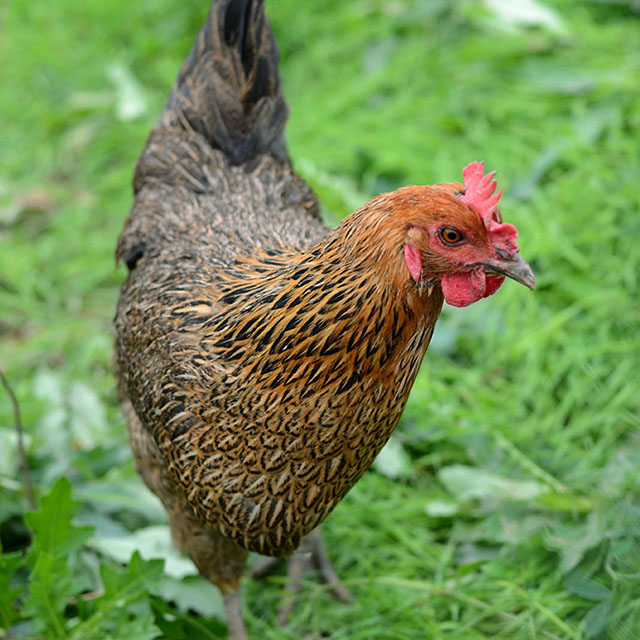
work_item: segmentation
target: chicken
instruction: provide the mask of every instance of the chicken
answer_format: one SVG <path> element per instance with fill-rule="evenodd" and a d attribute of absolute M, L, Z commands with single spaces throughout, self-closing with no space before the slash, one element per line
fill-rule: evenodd
<path fill-rule="evenodd" d="M 160 497 L 167 511 L 174 541 L 223 593 L 231 638 L 247 638 L 240 610 L 239 586 L 249 551 L 276 557 L 291 555 L 301 543 L 310 546 L 321 561 L 325 554 L 314 531 L 368 468 L 397 425 L 444 302 L 463 307 L 496 292 L 506 276 L 534 289 L 534 274 L 518 253 L 516 228 L 501 221 L 493 173 L 485 175 L 482 163 L 473 162 L 463 170 L 464 183 L 406 187 L 374 198 L 331 231 L 320 220 L 318 202 L 308 185 L 292 170 L 283 136 L 287 112 L 281 89 L 276 45 L 261 0 L 218 0 L 178 76 L 163 115 L 151 133 L 134 173 L 135 202 L 119 239 L 117 257 L 131 272 L 122 288 L 116 319 L 116 370 L 136 466 L 149 488 Z"/>

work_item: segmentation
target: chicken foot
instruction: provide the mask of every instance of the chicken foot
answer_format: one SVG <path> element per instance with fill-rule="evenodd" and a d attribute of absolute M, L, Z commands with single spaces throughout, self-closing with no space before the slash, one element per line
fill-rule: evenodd
<path fill-rule="evenodd" d="M 249 640 L 241 610 L 242 603 L 239 588 L 223 592 L 223 601 L 229 637 L 229 640 Z"/>

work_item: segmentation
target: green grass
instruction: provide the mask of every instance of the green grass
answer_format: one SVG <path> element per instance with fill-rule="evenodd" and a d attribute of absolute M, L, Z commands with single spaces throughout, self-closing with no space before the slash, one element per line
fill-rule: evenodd
<path fill-rule="evenodd" d="M 292 108 L 287 137 L 295 164 L 324 200 L 327 220 L 335 222 L 378 192 L 409 184 L 459 180 L 464 165 L 478 158 L 499 172 L 504 217 L 519 226 L 521 253 L 533 264 L 539 283 L 535 294 L 508 282 L 496 296 L 464 310 L 445 309 L 394 442 L 323 526 L 336 568 L 357 599 L 351 605 L 338 605 L 312 577 L 305 583 L 289 628 L 280 630 L 274 621 L 284 576 L 246 584 L 246 614 L 253 637 L 271 640 L 330 637 L 335 640 L 606 638 L 632 640 L 640 628 L 640 337 L 640 151 L 640 32 L 634 0 L 548 1 L 558 25 L 508 28 L 479 2 L 446 0 L 270 0 L 267 8 L 280 45 L 286 96 Z M 167 545 L 164 513 L 136 476 L 128 452 L 111 373 L 112 317 L 124 270 L 114 268 L 114 244 L 132 199 L 130 184 L 134 163 L 209 6 L 196 0 L 5 2 L 0 10 L 0 243 L 0 366 L 16 389 L 28 438 L 29 461 L 40 498 L 60 475 L 70 479 L 78 524 L 96 527 L 91 539 L 68 522 L 75 510 L 60 482 L 44 509 L 61 500 L 60 529 L 53 533 L 33 515 L 27 521 L 36 538 L 25 562 L 27 502 L 18 465 L 11 404 L 0 392 L 0 538 L 6 553 L 0 561 L 0 629 L 14 637 L 153 638 L 159 624 L 167 638 L 223 638 L 219 599 Z M 120 567 L 136 549 L 155 545 L 168 564 L 160 580 L 157 566 L 134 557 L 126 571 Z"/>

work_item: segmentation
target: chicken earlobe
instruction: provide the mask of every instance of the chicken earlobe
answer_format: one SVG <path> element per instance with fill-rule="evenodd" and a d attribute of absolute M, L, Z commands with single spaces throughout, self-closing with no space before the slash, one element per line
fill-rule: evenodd
<path fill-rule="evenodd" d="M 416 283 L 416 284 L 420 282 L 422 278 L 422 258 L 419 250 L 407 242 L 404 249 L 404 255 L 406 264 L 411 276 Z"/>

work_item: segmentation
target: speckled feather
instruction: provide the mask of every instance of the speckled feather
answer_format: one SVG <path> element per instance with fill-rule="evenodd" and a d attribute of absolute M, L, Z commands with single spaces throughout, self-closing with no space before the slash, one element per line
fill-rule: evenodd
<path fill-rule="evenodd" d="M 412 202 L 427 199 L 436 216 L 467 209 L 455 195 L 462 185 L 410 188 L 378 197 L 331 231 L 320 222 L 317 202 L 309 187 L 290 167 L 282 136 L 287 111 L 280 90 L 276 49 L 260 1 L 241 2 L 245 23 L 240 31 L 229 22 L 226 1 L 216 4 L 179 76 L 165 111 L 138 163 L 134 184 L 136 200 L 120 237 L 117 256 L 131 268 L 117 310 L 117 372 L 137 466 L 149 487 L 164 500 L 175 537 L 194 560 L 202 572 L 220 586 L 237 584 L 247 549 L 270 555 L 288 555 L 330 512 L 365 471 L 397 425 L 443 303 L 440 285 L 415 284 L 406 267 L 401 249 L 412 221 L 402 213 Z M 232 568 L 207 569 L 224 558 Z"/>

